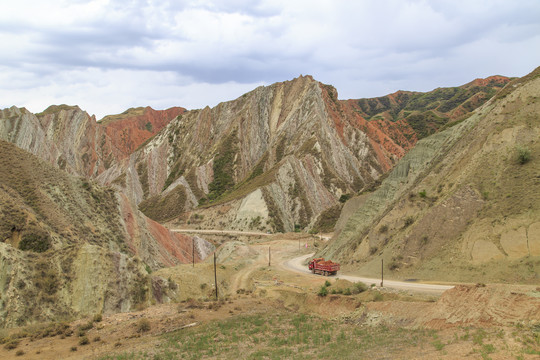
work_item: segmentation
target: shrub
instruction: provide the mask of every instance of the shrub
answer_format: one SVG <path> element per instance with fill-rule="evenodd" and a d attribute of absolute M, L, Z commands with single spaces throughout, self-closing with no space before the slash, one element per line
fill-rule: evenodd
<path fill-rule="evenodd" d="M 21 356 L 25 354 L 25 352 L 21 349 L 20 349 L 14 354 L 17 356 Z"/>
<path fill-rule="evenodd" d="M 318 293 L 318 296 L 323 297 L 327 296 L 328 292 L 327 288 L 325 287 L 327 286 L 321 286 L 321 287 Z"/>
<path fill-rule="evenodd" d="M 403 227 L 405 228 L 413 224 L 414 222 L 414 218 L 413 216 L 409 216 L 405 218 L 404 225 Z"/>
<path fill-rule="evenodd" d="M 82 336 L 84 337 L 81 337 L 79 341 L 79 345 L 85 345 L 89 344 L 90 341 L 89 340 L 87 336 Z"/>
<path fill-rule="evenodd" d="M 74 352 L 78 350 L 77 346 L 72 346 L 70 349 L 70 351 Z"/>
<path fill-rule="evenodd" d="M 14 349 L 18 346 L 20 341 L 15 339 L 6 343 L 4 346 L 5 349 L 10 350 Z"/>
<path fill-rule="evenodd" d="M 379 233 L 386 233 L 388 230 L 388 225 L 384 224 L 386 225 L 382 225 L 379 229 Z"/>
<path fill-rule="evenodd" d="M 325 286 L 326 287 L 330 287 L 331 285 L 331 283 L 327 280 L 326 279 L 324 287 Z"/>
<path fill-rule="evenodd" d="M 90 321 L 85 324 L 81 325 L 79 329 L 83 331 L 89 330 L 93 328 L 93 323 L 94 322 Z"/>
<path fill-rule="evenodd" d="M 426 196 L 426 190 L 423 190 L 419 192 L 419 195 L 421 198 L 425 198 Z"/>
<path fill-rule="evenodd" d="M 340 196 L 339 201 L 339 202 L 344 203 L 350 199 L 351 198 L 351 194 L 344 194 Z"/>
<path fill-rule="evenodd" d="M 93 318 L 93 322 L 101 322 L 102 320 L 102 314 L 95 314 Z"/>
<path fill-rule="evenodd" d="M 19 244 L 19 249 L 24 251 L 28 250 L 41 253 L 49 249 L 51 245 L 50 242 L 50 238 L 48 233 L 36 227 L 25 231 Z"/>
<path fill-rule="evenodd" d="M 518 162 L 522 165 L 530 161 L 531 155 L 530 156 L 530 151 L 527 147 L 521 146 L 516 146 L 517 156 L 518 158 Z"/>
<path fill-rule="evenodd" d="M 145 318 L 141 318 L 137 323 L 136 328 L 138 333 L 147 332 L 149 331 L 151 327 L 150 324 L 149 320 Z"/>
<path fill-rule="evenodd" d="M 343 291 L 343 295 L 350 295 L 352 294 L 350 288 L 345 288 Z"/>
<path fill-rule="evenodd" d="M 358 294 L 363 292 L 367 290 L 368 289 L 367 285 L 362 282 L 355 282 L 351 291 L 354 294 Z"/>

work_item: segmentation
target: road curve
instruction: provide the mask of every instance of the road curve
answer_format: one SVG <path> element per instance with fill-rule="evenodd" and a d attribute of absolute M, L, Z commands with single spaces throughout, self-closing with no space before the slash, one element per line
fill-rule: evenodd
<path fill-rule="evenodd" d="M 440 294 L 449 289 L 454 287 L 450 285 L 426 284 L 413 282 L 407 282 L 388 280 L 384 280 L 384 287 L 387 288 L 433 294 Z M 299 273 L 306 274 L 313 276 L 322 276 L 314 274 L 302 263 L 307 259 L 313 256 L 315 253 L 311 253 L 285 261 L 282 265 L 288 270 Z M 371 284 L 380 285 L 381 279 L 368 278 L 348 275 L 340 273 L 334 278 L 344 279 L 353 282 L 362 282 L 371 287 Z"/>

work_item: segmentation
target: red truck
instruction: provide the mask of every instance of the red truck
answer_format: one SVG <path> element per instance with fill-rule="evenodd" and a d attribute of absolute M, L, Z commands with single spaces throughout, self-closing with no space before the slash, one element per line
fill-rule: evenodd
<path fill-rule="evenodd" d="M 335 263 L 329 260 L 325 261 L 324 258 L 315 258 L 309 262 L 309 269 L 315 274 L 321 274 L 325 276 L 331 275 L 335 275 L 340 268 L 340 263 Z"/>

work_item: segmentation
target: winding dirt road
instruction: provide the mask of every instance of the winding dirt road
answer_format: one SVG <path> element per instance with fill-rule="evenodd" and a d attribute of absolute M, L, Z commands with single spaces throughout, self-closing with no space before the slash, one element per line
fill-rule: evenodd
<path fill-rule="evenodd" d="M 412 282 L 407 282 L 388 280 L 384 280 L 384 287 L 401 290 L 433 294 L 440 294 L 449 289 L 454 287 L 450 285 L 427 284 Z M 313 256 L 314 252 L 310 254 L 304 255 L 286 261 L 282 263 L 284 268 L 290 271 L 320 277 L 320 275 L 312 274 L 303 263 L 307 259 Z M 362 282 L 370 286 L 371 284 L 380 285 L 381 279 L 368 278 L 348 275 L 340 274 L 335 276 L 336 278 L 343 279 L 353 282 Z"/>

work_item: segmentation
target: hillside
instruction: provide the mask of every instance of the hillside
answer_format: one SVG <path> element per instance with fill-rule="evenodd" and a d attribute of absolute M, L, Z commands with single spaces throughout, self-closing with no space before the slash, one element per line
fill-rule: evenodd
<path fill-rule="evenodd" d="M 394 168 L 376 191 L 364 194 L 353 202 L 361 205 L 343 215 L 338 231 L 321 255 L 339 259 L 347 264 L 348 268 L 364 274 L 379 275 L 382 259 L 387 270 L 394 278 L 414 278 L 456 281 L 508 281 L 537 283 L 540 275 L 540 171 L 539 153 L 540 68 L 523 78 L 514 80 L 491 100 L 473 112 L 471 116 L 435 134 L 422 139 Z"/>
<path fill-rule="evenodd" d="M 342 202 L 353 194 L 372 188 L 416 142 L 423 134 L 415 130 L 421 122 L 433 132 L 466 113 L 468 109 L 481 104 L 509 79 L 502 77 L 475 85 L 465 85 L 461 88 L 437 89 L 431 94 L 411 93 L 396 100 L 394 95 L 376 99 L 339 101 L 335 88 L 316 81 L 309 75 L 285 82 L 258 88 L 235 100 L 210 108 L 188 111 L 174 120 L 161 132 L 131 157 L 128 167 L 114 166 L 98 177 L 101 182 L 116 185 L 136 200 L 145 214 L 159 221 L 172 221 L 182 226 L 194 225 L 204 228 L 219 228 L 288 231 L 297 229 L 316 231 L 330 229 L 337 219 Z M 426 111 L 437 115 L 437 124 L 430 124 Z M 391 104 L 387 110 L 380 104 Z M 372 107 L 362 109 L 364 103 Z M 387 116 L 393 110 L 394 116 Z"/>
<path fill-rule="evenodd" d="M 126 311 L 149 303 L 157 298 L 164 300 L 174 285 L 165 279 L 149 276 L 150 271 L 191 260 L 192 245 L 196 243 L 197 262 L 208 253 L 207 242 L 170 232 L 157 223 L 145 217 L 126 196 L 80 177 L 74 177 L 56 169 L 27 152 L 7 142 L 0 140 L 0 300 L 0 327 L 9 327 L 35 321 L 57 320 L 96 313 Z"/>
<path fill-rule="evenodd" d="M 292 80 L 257 88 L 235 100 L 220 104 L 214 108 L 186 111 L 182 107 L 159 111 L 148 108 L 131 108 L 121 114 L 107 116 L 99 122 L 77 107 L 63 105 L 51 107 L 36 115 L 14 107 L 0 111 L 0 137 L 75 175 L 96 179 L 99 183 L 115 187 L 136 203 L 145 214 L 155 220 L 185 227 L 244 229 L 279 232 L 296 230 L 311 231 L 331 231 L 339 215 L 343 202 L 355 194 L 377 187 L 381 180 L 408 151 L 414 147 L 418 139 L 436 132 L 465 117 L 472 110 L 486 101 L 510 79 L 502 77 L 479 79 L 457 88 L 442 88 L 426 93 L 402 91 L 375 99 L 339 100 L 336 89 L 315 80 L 310 76 L 302 76 Z"/>
<path fill-rule="evenodd" d="M 6 109 L 0 110 L 0 139 L 11 142 L 39 157 L 51 164 L 72 174 L 89 178 L 95 177 L 113 165 L 123 161 L 146 140 L 160 131 L 169 121 L 186 110 L 182 108 L 173 108 L 161 111 L 157 111 L 148 107 L 107 117 L 100 122 L 77 106 L 59 105 L 54 105 L 49 107 L 41 113 L 33 114 L 24 108 L 13 107 Z"/>

